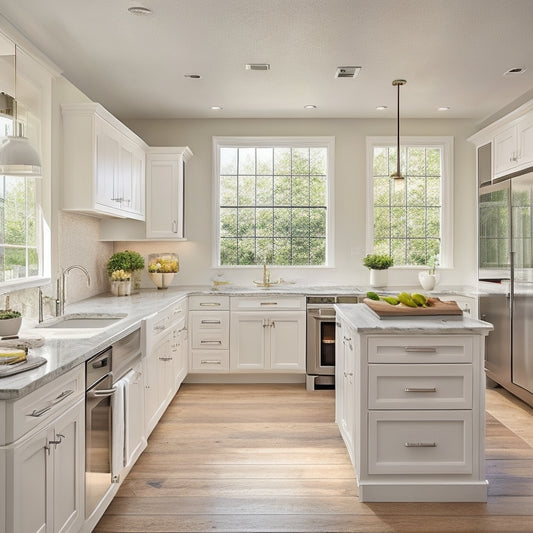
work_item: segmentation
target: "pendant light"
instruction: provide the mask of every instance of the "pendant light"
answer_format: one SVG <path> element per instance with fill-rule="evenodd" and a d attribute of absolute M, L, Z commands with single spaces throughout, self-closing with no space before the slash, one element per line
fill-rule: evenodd
<path fill-rule="evenodd" d="M 392 82 L 392 85 L 397 87 L 397 164 L 396 171 L 391 174 L 391 178 L 395 181 L 404 180 L 404 176 L 401 174 L 400 141 L 400 86 L 407 84 L 406 80 L 402 79 L 397 79 Z"/>
<path fill-rule="evenodd" d="M 39 154 L 31 145 L 28 138 L 23 136 L 22 125 L 18 123 L 18 117 L 16 97 L 17 65 L 17 48 L 15 43 L 14 68 L 14 89 L 15 97 L 4 94 L 5 99 L 11 107 L 11 114 L 13 118 L 13 134 L 2 138 L 0 146 L 0 175 L 16 175 L 41 177 L 41 164 Z"/>

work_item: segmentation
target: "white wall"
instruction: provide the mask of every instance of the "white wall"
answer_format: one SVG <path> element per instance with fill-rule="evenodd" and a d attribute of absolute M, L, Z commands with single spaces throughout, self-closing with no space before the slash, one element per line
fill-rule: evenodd
<path fill-rule="evenodd" d="M 304 268 L 274 269 L 273 277 L 281 276 L 289 280 L 364 285 L 368 284 L 368 272 L 360 263 L 365 251 L 366 183 L 365 140 L 367 136 L 389 136 L 395 134 L 395 120 L 382 119 L 177 119 L 173 120 L 130 120 L 125 123 L 151 146 L 189 146 L 195 155 L 188 163 L 186 182 L 186 228 L 188 243 L 153 243 L 139 242 L 117 243 L 115 249 L 133 248 L 143 254 L 162 251 L 177 251 L 180 256 L 180 272 L 173 283 L 177 285 L 206 284 L 218 272 L 225 272 L 227 279 L 247 283 L 260 278 L 261 269 L 213 269 L 211 261 L 212 235 L 212 136 L 300 135 L 335 136 L 335 267 L 326 269 Z M 473 283 L 476 273 L 476 222 L 475 149 L 466 139 L 477 129 L 474 120 L 402 120 L 402 135 L 413 135 L 453 136 L 455 141 L 454 192 L 454 269 L 441 272 L 441 283 L 459 285 Z M 393 269 L 389 273 L 389 283 L 393 285 L 417 284 L 417 270 Z"/>

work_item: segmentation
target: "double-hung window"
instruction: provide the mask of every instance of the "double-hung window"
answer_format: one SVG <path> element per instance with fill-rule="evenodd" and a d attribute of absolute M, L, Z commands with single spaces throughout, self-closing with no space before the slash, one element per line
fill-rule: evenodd
<path fill-rule="evenodd" d="M 311 137 L 298 138 L 286 137 L 277 138 L 267 137 L 214 137 L 213 142 L 216 215 L 214 265 L 219 266 L 238 266 L 259 264 L 265 262 L 272 265 L 327 266 L 331 264 L 332 230 L 332 203 L 334 139 Z"/>
<path fill-rule="evenodd" d="M 444 267 L 451 267 L 453 262 L 452 253 L 453 215 L 452 197 L 453 173 L 453 137 L 403 137 L 400 148 L 401 168 L 404 179 L 396 181 L 390 177 L 397 165 L 397 151 L 394 138 L 367 137 L 368 187 L 367 249 L 376 253 L 393 256 L 395 266 L 413 267 L 438 264 Z"/>

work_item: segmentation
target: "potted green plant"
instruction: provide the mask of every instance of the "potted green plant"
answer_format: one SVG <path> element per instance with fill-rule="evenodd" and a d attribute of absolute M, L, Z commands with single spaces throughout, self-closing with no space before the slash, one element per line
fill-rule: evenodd
<path fill-rule="evenodd" d="M 386 286 L 388 278 L 387 271 L 394 263 L 393 258 L 385 254 L 367 254 L 363 259 L 363 266 L 367 267 L 370 271 L 370 285 L 373 287 L 382 287 Z"/>
<path fill-rule="evenodd" d="M 117 252 L 112 255 L 108 261 L 107 266 L 107 271 L 111 281 L 111 290 L 114 295 L 129 295 L 131 292 L 131 280 L 136 277 L 136 273 L 140 273 L 144 267 L 144 259 L 137 251 L 124 250 L 126 251 Z M 138 288 L 136 285 L 134 288 Z"/>

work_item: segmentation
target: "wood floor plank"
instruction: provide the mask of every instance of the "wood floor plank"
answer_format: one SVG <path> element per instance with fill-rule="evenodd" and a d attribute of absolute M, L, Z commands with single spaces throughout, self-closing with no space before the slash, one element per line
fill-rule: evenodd
<path fill-rule="evenodd" d="M 533 449 L 527 440 L 528 430 L 522 426 L 532 422 L 528 412 L 505 396 L 489 395 L 486 423 L 486 464 L 489 483 L 488 503 L 360 503 L 352 464 L 334 421 L 334 391 L 307 392 L 302 384 L 236 385 L 186 384 L 181 389 L 150 438 L 148 447 L 121 486 L 117 495 L 95 529 L 97 533 L 215 532 L 240 533 L 269 532 L 305 533 L 350 532 L 372 533 L 515 532 L 531 532 L 533 515 Z"/>

